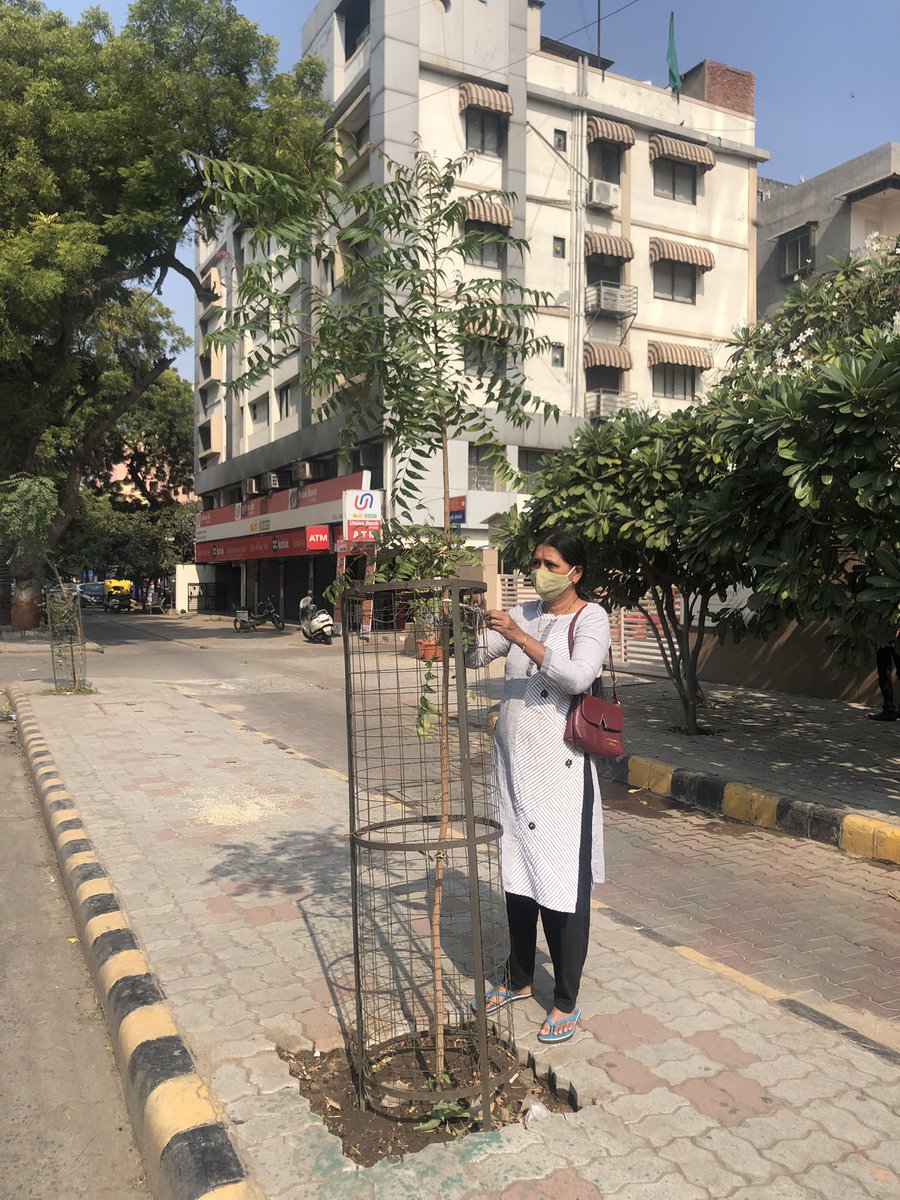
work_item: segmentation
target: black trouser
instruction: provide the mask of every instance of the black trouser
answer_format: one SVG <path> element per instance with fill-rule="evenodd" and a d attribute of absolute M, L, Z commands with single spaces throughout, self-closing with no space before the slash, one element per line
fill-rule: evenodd
<path fill-rule="evenodd" d="M 576 1007 L 582 972 L 588 949 L 590 921 L 593 789 L 589 757 L 585 756 L 584 795 L 582 814 L 576 911 L 572 914 L 543 907 L 530 897 L 507 892 L 506 901 L 510 938 L 510 953 L 507 965 L 507 983 L 511 990 L 518 991 L 532 984 L 535 967 L 537 923 L 539 913 L 554 969 L 554 1006 L 564 1013 L 572 1013 Z"/>
<path fill-rule="evenodd" d="M 893 683 L 893 677 L 894 671 L 900 678 L 900 655 L 893 644 L 876 649 L 876 663 L 878 683 L 883 699 L 883 707 L 886 712 L 896 712 Z"/>

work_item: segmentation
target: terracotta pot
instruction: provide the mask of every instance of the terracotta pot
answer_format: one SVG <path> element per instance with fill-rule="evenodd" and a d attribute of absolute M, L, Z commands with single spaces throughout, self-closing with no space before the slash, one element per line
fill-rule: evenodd
<path fill-rule="evenodd" d="M 417 657 L 423 661 L 441 661 L 442 655 L 441 649 L 433 638 L 421 638 L 416 640 L 416 651 Z"/>

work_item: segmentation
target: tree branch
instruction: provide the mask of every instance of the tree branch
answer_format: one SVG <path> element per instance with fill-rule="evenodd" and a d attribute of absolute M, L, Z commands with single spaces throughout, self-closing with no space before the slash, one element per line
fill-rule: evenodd
<path fill-rule="evenodd" d="M 72 520 L 85 469 L 98 442 L 124 413 L 133 406 L 173 363 L 174 359 L 164 358 L 157 361 L 146 375 L 135 380 L 128 392 L 101 418 L 97 420 L 88 428 L 70 464 L 60 498 L 60 510 L 51 526 L 48 539 L 48 549 L 53 549 Z"/>

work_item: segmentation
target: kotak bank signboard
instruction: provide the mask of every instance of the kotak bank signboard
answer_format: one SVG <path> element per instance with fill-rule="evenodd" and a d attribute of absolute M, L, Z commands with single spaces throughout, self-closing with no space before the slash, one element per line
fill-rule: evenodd
<path fill-rule="evenodd" d="M 343 536 L 349 542 L 371 542 L 380 531 L 382 522 L 383 500 L 383 492 L 370 490 L 351 490 L 343 492 Z"/>

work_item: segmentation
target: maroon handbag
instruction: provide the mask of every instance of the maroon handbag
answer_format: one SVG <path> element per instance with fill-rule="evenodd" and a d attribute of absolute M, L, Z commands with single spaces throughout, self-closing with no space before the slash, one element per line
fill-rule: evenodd
<path fill-rule="evenodd" d="M 589 692 L 573 698 L 567 718 L 564 736 L 565 742 L 574 749 L 588 755 L 615 758 L 624 755 L 623 735 L 624 719 L 622 708 L 618 700 L 614 665 L 610 647 L 609 656 L 609 665 L 612 684 L 612 701 L 605 700 L 602 695 L 602 686 L 597 679 Z M 570 624 L 568 637 L 570 659 L 574 649 L 574 629 L 580 610 Z M 600 694 L 593 694 L 599 686 Z"/>

